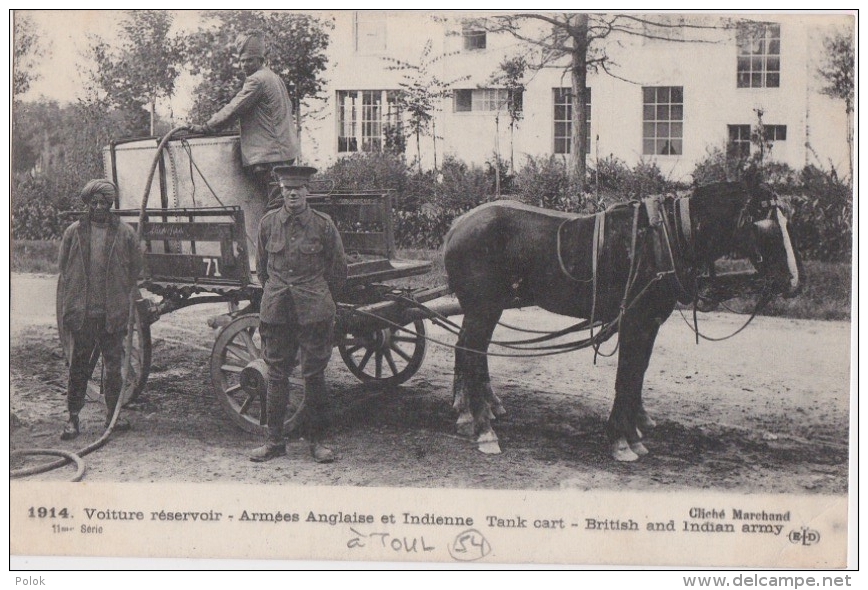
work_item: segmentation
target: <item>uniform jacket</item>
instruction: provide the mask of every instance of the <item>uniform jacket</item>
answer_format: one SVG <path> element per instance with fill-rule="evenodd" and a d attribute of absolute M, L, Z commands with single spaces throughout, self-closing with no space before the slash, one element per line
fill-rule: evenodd
<path fill-rule="evenodd" d="M 142 268 L 142 254 L 135 231 L 128 225 L 122 222 L 114 215 L 110 215 L 105 243 L 106 277 L 106 332 L 114 333 L 126 330 L 129 317 L 131 292 L 136 283 Z M 88 273 L 90 266 L 90 218 L 86 216 L 68 227 L 63 236 L 59 258 L 60 277 L 58 283 L 58 292 L 64 326 L 77 332 L 83 327 L 87 312 L 88 295 L 90 287 Z"/>
<path fill-rule="evenodd" d="M 262 67 L 254 73 L 246 78 L 242 88 L 231 101 L 208 120 L 206 126 L 216 130 L 225 126 L 236 119 L 240 119 L 241 129 L 240 138 L 242 163 L 245 167 L 258 164 L 289 161 L 295 159 L 299 153 L 299 142 L 292 114 L 292 105 L 284 83 L 273 71 L 266 67 Z"/>
<path fill-rule="evenodd" d="M 257 251 L 257 272 L 264 289 L 260 307 L 261 321 L 274 324 L 285 324 L 295 320 L 301 325 L 332 319 L 336 312 L 334 298 L 344 287 L 347 274 L 346 259 L 341 239 L 337 229 L 329 217 L 308 207 L 303 213 L 293 216 L 282 207 L 265 215 L 260 223 Z"/>

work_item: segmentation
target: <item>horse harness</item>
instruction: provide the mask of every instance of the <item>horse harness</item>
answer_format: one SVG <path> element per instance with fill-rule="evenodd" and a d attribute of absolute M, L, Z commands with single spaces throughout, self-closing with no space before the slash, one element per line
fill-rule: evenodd
<path fill-rule="evenodd" d="M 615 332 L 611 329 L 619 324 L 625 312 L 655 283 L 666 278 L 671 278 L 676 292 L 676 298 L 683 303 L 693 303 L 693 329 L 698 343 L 699 338 L 715 341 L 730 338 L 743 330 L 771 299 L 765 296 L 759 301 L 746 323 L 732 334 L 722 338 L 711 338 L 701 334 L 698 328 L 697 308 L 699 299 L 698 272 L 694 241 L 695 232 L 690 212 L 690 197 L 654 196 L 628 204 L 633 208 L 633 216 L 629 256 L 630 268 L 618 316 L 600 329 L 596 339 L 592 329 L 596 324 L 596 307 L 600 261 L 605 244 L 606 215 L 619 204 L 595 214 L 594 232 L 592 240 L 592 276 L 588 279 L 578 279 L 569 272 L 563 260 L 561 235 L 564 225 L 573 219 L 563 221 L 557 231 L 557 256 L 562 273 L 571 280 L 578 283 L 592 283 L 592 295 L 591 316 L 587 323 L 591 332 L 588 342 L 595 348 L 595 358 L 599 351 L 599 346 Z M 643 207 L 646 213 L 651 236 L 656 272 L 655 276 L 628 302 L 628 296 L 638 274 L 637 251 L 640 212 Z M 779 198 L 775 192 L 772 197 L 757 203 L 763 219 L 774 219 L 784 228 Z M 751 203 L 749 199 L 740 211 L 734 232 L 738 232 L 756 220 L 750 210 Z M 688 276 L 679 276 L 677 257 L 688 269 Z M 758 250 L 753 254 L 761 262 L 761 256 Z"/>

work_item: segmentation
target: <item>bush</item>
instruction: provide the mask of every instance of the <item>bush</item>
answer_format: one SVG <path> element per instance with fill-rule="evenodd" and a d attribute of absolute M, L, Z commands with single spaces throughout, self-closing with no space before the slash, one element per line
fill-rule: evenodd
<path fill-rule="evenodd" d="M 789 196 L 786 201 L 791 209 L 790 217 L 794 236 L 803 257 L 812 260 L 849 262 L 852 256 L 853 214 L 853 196 L 850 187 L 839 180 L 834 172 L 826 172 L 813 166 L 806 166 L 799 176 L 798 194 Z"/>
<path fill-rule="evenodd" d="M 517 193 L 522 201 L 529 204 L 564 211 L 582 211 L 593 210 L 594 205 L 589 198 L 580 196 L 579 186 L 570 179 L 565 158 L 556 156 L 535 158 L 528 156 L 524 165 L 515 176 L 514 183 Z"/>
<path fill-rule="evenodd" d="M 59 239 L 71 220 L 60 217 L 60 212 L 72 209 L 77 197 L 71 199 L 70 194 L 77 194 L 77 190 L 68 185 L 66 177 L 61 175 L 52 180 L 44 177 L 32 178 L 27 174 L 13 181 L 12 202 L 12 238 L 18 240 L 34 240 Z"/>

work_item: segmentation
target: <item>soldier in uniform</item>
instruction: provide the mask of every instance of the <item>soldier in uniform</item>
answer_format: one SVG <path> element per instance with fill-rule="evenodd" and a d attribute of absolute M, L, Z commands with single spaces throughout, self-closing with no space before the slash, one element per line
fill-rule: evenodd
<path fill-rule="evenodd" d="M 339 232 L 329 217 L 310 208 L 307 203 L 308 185 L 315 168 L 288 166 L 274 169 L 283 198 L 283 206 L 266 214 L 260 222 L 257 252 L 257 273 L 263 288 L 260 329 L 268 372 L 267 381 L 267 441 L 250 454 L 251 461 L 262 462 L 286 454 L 283 427 L 289 392 L 287 379 L 297 363 L 298 352 L 305 385 L 305 434 L 316 462 L 332 462 L 335 454 L 321 442 L 328 424 L 328 403 L 324 371 L 331 357 L 336 309 L 334 299 L 345 285 L 347 270 L 346 258 Z"/>
<path fill-rule="evenodd" d="M 274 167 L 291 164 L 299 155 L 299 142 L 292 112 L 292 104 L 284 83 L 278 75 L 265 65 L 266 45 L 263 36 L 257 32 L 249 32 L 238 37 L 235 46 L 239 54 L 240 66 L 246 76 L 243 87 L 232 100 L 216 113 L 203 125 L 189 125 L 188 129 L 194 133 L 213 134 L 236 120 L 240 120 L 241 131 L 240 135 L 242 166 L 244 170 L 255 182 L 264 199 L 268 193 Z"/>
<path fill-rule="evenodd" d="M 81 191 L 81 197 L 88 209 L 86 214 L 64 231 L 59 258 L 59 290 L 63 326 L 72 332 L 73 342 L 70 360 L 67 401 L 69 417 L 61 436 L 62 440 L 71 440 L 79 435 L 79 412 L 84 407 L 86 387 L 91 373 L 90 359 L 97 346 L 102 354 L 105 370 L 103 391 L 107 407 L 106 426 L 108 427 L 119 399 L 122 385 L 122 365 L 124 337 L 128 326 L 132 290 L 142 269 L 142 256 L 135 231 L 109 211 L 117 195 L 116 185 L 105 179 L 90 180 Z M 115 432 L 129 429 L 129 423 L 119 419 L 114 428 Z"/>

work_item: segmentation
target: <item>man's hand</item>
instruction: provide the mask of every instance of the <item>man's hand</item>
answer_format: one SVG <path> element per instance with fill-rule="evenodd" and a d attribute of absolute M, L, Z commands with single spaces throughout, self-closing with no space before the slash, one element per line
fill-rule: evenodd
<path fill-rule="evenodd" d="M 190 124 L 186 126 L 190 133 L 197 134 L 206 135 L 210 133 L 210 129 L 205 125 L 194 124 Z"/>

